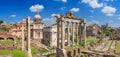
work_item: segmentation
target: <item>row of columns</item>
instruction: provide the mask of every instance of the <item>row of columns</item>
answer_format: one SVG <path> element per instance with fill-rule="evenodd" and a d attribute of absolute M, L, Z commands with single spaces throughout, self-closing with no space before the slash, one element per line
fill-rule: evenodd
<path fill-rule="evenodd" d="M 71 28 L 72 41 L 72 45 L 76 44 L 75 43 L 74 39 L 76 36 L 76 40 L 77 44 L 81 42 L 82 40 L 82 44 L 86 45 L 85 44 L 86 38 L 86 24 L 87 23 L 83 22 L 83 31 L 82 33 L 81 27 L 82 23 L 78 22 L 80 23 L 77 22 L 66 22 L 67 24 L 67 45 L 70 46 L 70 23 L 71 23 L 71 26 L 72 30 Z M 61 48 L 64 48 L 65 42 L 64 43 L 65 37 L 65 29 L 64 25 L 65 27 L 65 21 L 64 20 L 60 20 L 58 21 L 57 22 L 57 46 Z M 81 38 L 77 36 L 82 36 L 82 37 L 84 39 L 80 40 Z M 61 43 L 58 41 L 61 40 Z M 75 27 L 74 25 L 75 23 L 76 25 Z M 77 33 L 80 32 L 79 34 Z M 76 30 L 75 29 L 76 26 Z M 83 35 L 81 35 L 81 34 L 82 34 Z M 61 36 L 61 37 L 60 38 L 60 36 Z M 79 39 L 78 40 L 78 38 L 79 38 Z"/>

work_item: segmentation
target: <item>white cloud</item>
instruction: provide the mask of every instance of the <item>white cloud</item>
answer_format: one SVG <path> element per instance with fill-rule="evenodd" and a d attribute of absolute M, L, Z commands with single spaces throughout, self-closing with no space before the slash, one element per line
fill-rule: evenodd
<path fill-rule="evenodd" d="M 65 2 L 66 4 L 67 0 L 55 0 L 53 1 L 58 1 Z"/>
<path fill-rule="evenodd" d="M 102 8 L 104 9 L 100 10 L 108 16 L 113 16 L 113 14 L 118 10 L 115 8 L 110 6 L 106 6 L 104 7 Z"/>
<path fill-rule="evenodd" d="M 14 14 L 9 17 L 16 17 L 16 15 Z"/>
<path fill-rule="evenodd" d="M 32 11 L 33 12 L 40 11 L 45 8 L 44 7 L 43 5 L 35 4 L 37 5 L 33 5 L 29 8 L 31 12 Z"/>
<path fill-rule="evenodd" d="M 107 14 L 107 16 L 113 16 L 113 14 Z"/>
<path fill-rule="evenodd" d="M 62 0 L 62 2 L 67 2 L 67 0 Z"/>
<path fill-rule="evenodd" d="M 116 12 L 116 8 L 114 8 L 110 6 L 105 6 L 102 10 L 103 13 L 115 13 Z"/>
<path fill-rule="evenodd" d="M 103 6 L 103 3 L 98 3 L 98 0 L 82 0 L 82 3 L 90 4 L 88 5 L 91 6 L 93 8 L 99 8 Z"/>
<path fill-rule="evenodd" d="M 79 10 L 79 8 L 73 8 L 69 10 L 73 12 L 78 12 Z"/>
<path fill-rule="evenodd" d="M 44 18 L 43 21 L 48 27 L 50 25 L 56 23 L 56 19 L 53 17 L 49 18 Z"/>
<path fill-rule="evenodd" d="M 53 17 L 56 16 L 57 15 L 59 15 L 54 13 L 50 15 Z"/>
<path fill-rule="evenodd" d="M 109 2 L 113 2 L 117 0 L 103 0 Z"/>

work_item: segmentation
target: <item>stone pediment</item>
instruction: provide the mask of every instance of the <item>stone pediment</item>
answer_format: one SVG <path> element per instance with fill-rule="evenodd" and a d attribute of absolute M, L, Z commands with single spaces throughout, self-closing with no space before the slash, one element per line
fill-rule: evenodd
<path fill-rule="evenodd" d="M 67 12 L 65 18 L 73 19 L 77 19 L 77 17 L 71 12 Z"/>
<path fill-rule="evenodd" d="M 66 16 L 59 14 L 61 15 L 59 15 L 54 16 L 58 19 L 62 18 L 62 17 L 70 19 L 78 19 L 72 12 L 68 12 L 67 11 Z"/>

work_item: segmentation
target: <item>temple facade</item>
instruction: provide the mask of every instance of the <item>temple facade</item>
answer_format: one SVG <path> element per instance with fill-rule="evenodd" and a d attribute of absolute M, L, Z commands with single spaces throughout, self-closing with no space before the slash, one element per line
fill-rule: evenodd
<path fill-rule="evenodd" d="M 42 21 L 41 17 L 38 12 L 37 14 L 36 12 L 36 16 L 35 14 L 33 21 L 30 22 L 30 32 L 31 30 L 30 35 L 31 33 L 30 38 L 33 39 L 42 39 L 43 38 L 43 34 L 42 30 L 43 32 L 43 27 L 45 27 L 45 25 Z M 8 32 L 11 33 L 11 34 L 16 36 L 20 38 L 23 36 L 21 36 L 22 34 L 22 24 L 24 24 L 25 31 L 24 29 L 25 38 L 27 35 L 27 31 L 26 24 L 26 20 L 24 18 L 23 21 L 19 23 L 17 23 L 15 24 L 10 27 Z"/>
<path fill-rule="evenodd" d="M 45 28 L 45 25 L 42 21 L 41 16 L 37 13 L 34 17 L 33 23 L 31 25 L 31 38 L 36 39 L 42 39 L 43 37 L 43 31 L 42 33 L 44 26 Z"/>
<path fill-rule="evenodd" d="M 53 48 L 57 47 L 57 24 L 56 23 L 54 24 L 50 25 L 52 26 L 44 27 L 43 32 L 43 44 L 44 44 L 49 47 Z"/>
<path fill-rule="evenodd" d="M 98 32 L 101 31 L 100 26 L 97 24 L 92 24 L 88 26 L 87 27 L 87 36 L 97 36 Z"/>

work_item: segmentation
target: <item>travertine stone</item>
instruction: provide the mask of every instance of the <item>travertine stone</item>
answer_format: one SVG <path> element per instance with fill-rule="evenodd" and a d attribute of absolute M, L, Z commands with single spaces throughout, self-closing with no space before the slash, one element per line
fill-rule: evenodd
<path fill-rule="evenodd" d="M 60 33 L 59 29 L 60 25 L 58 20 L 57 22 L 57 47 L 60 47 L 59 42 L 60 37 L 59 39 L 59 33 Z"/>
<path fill-rule="evenodd" d="M 74 45 L 74 23 L 72 21 L 72 45 Z"/>
<path fill-rule="evenodd" d="M 69 32 L 70 34 L 69 29 L 70 29 L 69 26 L 69 22 L 67 22 L 67 43 L 69 47 L 70 45 L 70 35 Z"/>
<path fill-rule="evenodd" d="M 23 52 L 25 48 L 24 45 L 24 31 L 25 27 L 24 29 L 24 23 L 22 23 L 22 50 Z"/>
<path fill-rule="evenodd" d="M 27 17 L 27 46 L 28 56 L 31 57 L 32 57 L 31 53 L 30 42 L 30 17 Z"/>
<path fill-rule="evenodd" d="M 86 43 L 86 20 L 83 21 L 85 21 L 84 24 L 83 34 L 84 42 L 84 46 Z"/>
<path fill-rule="evenodd" d="M 61 47 L 63 50 L 64 46 L 64 39 L 65 35 L 64 26 L 64 21 L 62 19 L 61 24 L 61 34 L 62 32 L 61 37 Z"/>
<path fill-rule="evenodd" d="M 78 45 L 78 23 L 76 21 L 76 41 Z"/>

